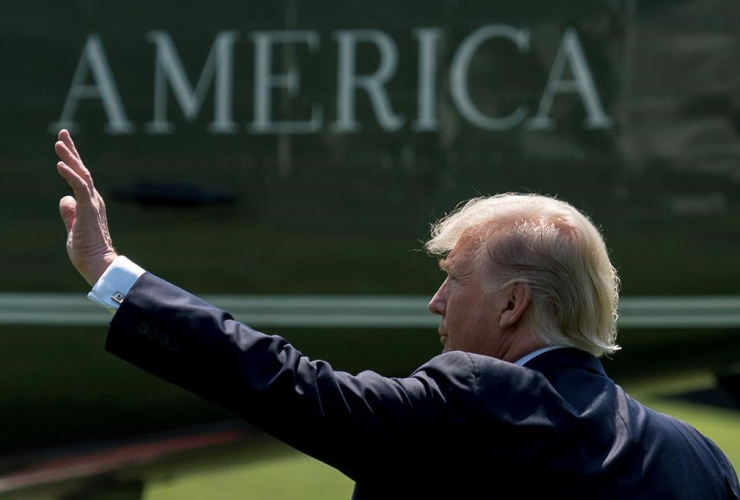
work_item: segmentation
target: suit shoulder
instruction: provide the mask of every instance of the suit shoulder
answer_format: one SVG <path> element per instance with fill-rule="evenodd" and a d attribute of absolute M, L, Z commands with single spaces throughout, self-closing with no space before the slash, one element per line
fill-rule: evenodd
<path fill-rule="evenodd" d="M 521 366 L 507 362 L 488 356 L 460 351 L 452 351 L 434 357 L 415 371 L 412 376 L 423 376 L 446 381 L 450 383 L 463 385 L 477 395 L 500 389 L 510 391 L 512 387 L 531 387 L 534 382 L 546 383 L 545 378 L 539 373 Z"/>
<path fill-rule="evenodd" d="M 473 386 L 477 375 L 476 368 L 468 353 L 456 351 L 438 355 L 425 363 L 414 371 L 410 377 L 415 378 L 430 378 L 439 381 L 446 380 L 451 381 L 456 380 L 460 382 L 464 381 L 466 386 Z"/>

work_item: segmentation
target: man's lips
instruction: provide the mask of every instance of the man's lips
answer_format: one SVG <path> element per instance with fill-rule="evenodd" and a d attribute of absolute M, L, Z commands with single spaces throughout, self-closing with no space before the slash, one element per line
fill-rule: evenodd
<path fill-rule="evenodd" d="M 440 332 L 439 334 L 440 336 L 440 342 L 443 344 L 441 345 L 445 345 L 448 339 L 448 335 Z"/>

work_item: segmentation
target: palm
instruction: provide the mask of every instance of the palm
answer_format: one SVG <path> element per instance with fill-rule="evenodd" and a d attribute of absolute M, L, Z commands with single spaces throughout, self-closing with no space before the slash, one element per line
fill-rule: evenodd
<path fill-rule="evenodd" d="M 90 221 L 86 214 L 77 214 L 67 238 L 67 252 L 72 262 L 77 266 L 112 246 L 107 230 L 98 234 L 93 234 L 89 231 L 84 231 L 84 228 L 96 223 L 96 221 Z M 101 215 L 105 216 L 104 210 Z M 79 232 L 77 229 L 78 225 L 80 228 Z"/>

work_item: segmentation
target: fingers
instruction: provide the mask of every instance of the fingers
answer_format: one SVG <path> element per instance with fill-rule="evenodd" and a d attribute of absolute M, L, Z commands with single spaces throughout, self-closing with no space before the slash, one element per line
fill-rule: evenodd
<path fill-rule="evenodd" d="M 60 159 L 70 167 L 92 188 L 93 186 L 93 180 L 89 170 L 85 167 L 70 135 L 66 129 L 62 129 L 58 135 L 59 141 L 55 143 L 55 150 Z"/>
<path fill-rule="evenodd" d="M 55 150 L 58 156 L 64 163 L 70 167 L 82 178 L 88 183 L 92 185 L 92 179 L 89 172 L 76 155 L 72 153 L 64 142 L 59 141 L 55 143 Z"/>
<path fill-rule="evenodd" d="M 81 157 L 77 151 L 74 143 L 68 130 L 62 129 L 58 135 L 58 140 L 63 142 L 67 147 L 70 152 L 82 163 Z"/>
<path fill-rule="evenodd" d="M 67 233 L 69 234 L 76 218 L 76 202 L 74 198 L 70 196 L 65 196 L 60 200 L 59 207 L 60 214 L 65 226 Z"/>
<path fill-rule="evenodd" d="M 63 177 L 74 191 L 75 197 L 80 203 L 90 199 L 94 191 L 90 189 L 89 184 L 74 170 L 70 166 L 63 162 L 57 162 L 57 170 L 61 177 Z"/>

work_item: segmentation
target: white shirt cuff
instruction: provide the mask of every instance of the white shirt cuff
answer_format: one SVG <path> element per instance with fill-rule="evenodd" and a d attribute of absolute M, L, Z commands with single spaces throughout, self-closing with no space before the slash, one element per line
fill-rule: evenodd
<path fill-rule="evenodd" d="M 128 259 L 123 256 L 118 256 L 107 269 L 96 283 L 88 295 L 88 298 L 97 304 L 115 314 L 123 300 L 139 277 L 146 272 L 145 270 Z"/>

